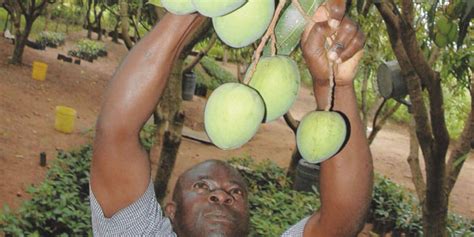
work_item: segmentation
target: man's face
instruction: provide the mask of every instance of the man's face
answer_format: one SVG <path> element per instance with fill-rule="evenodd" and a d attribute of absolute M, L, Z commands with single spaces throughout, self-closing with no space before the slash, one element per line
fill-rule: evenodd
<path fill-rule="evenodd" d="M 196 236 L 216 237 L 219 236 L 247 236 L 249 227 L 249 220 L 247 192 L 244 182 L 235 170 L 213 161 L 209 161 L 201 164 L 186 173 L 177 188 L 181 188 L 181 193 L 176 201 L 176 211 L 174 215 L 173 222 L 178 235 L 187 237 Z"/>

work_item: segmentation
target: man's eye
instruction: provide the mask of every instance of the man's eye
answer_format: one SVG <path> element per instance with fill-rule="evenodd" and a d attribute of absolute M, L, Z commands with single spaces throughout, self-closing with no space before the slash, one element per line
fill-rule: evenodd
<path fill-rule="evenodd" d="M 238 188 L 235 188 L 230 191 L 231 195 L 241 195 L 241 196 L 243 195 L 243 191 L 242 190 Z"/>
<path fill-rule="evenodd" d="M 209 188 L 209 187 L 206 183 L 202 182 L 198 182 L 194 184 L 193 187 L 194 188 L 200 189 L 204 189 L 208 190 Z"/>

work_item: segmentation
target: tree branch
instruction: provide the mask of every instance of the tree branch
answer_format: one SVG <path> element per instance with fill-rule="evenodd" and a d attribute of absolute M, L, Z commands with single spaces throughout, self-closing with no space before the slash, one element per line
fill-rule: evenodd
<path fill-rule="evenodd" d="M 402 75 L 407 81 L 410 98 L 413 105 L 413 115 L 416 122 L 416 128 L 418 140 L 422 149 L 424 157 L 431 157 L 431 149 L 433 142 L 433 137 L 432 130 L 429 123 L 429 119 L 427 109 L 422 96 L 421 78 L 416 74 L 414 67 L 408 57 L 406 50 L 401 41 L 400 20 L 400 15 L 396 15 L 396 10 L 393 10 L 394 6 L 386 2 L 382 2 L 380 3 L 375 3 L 378 10 L 387 26 L 387 30 L 392 48 L 402 70 Z"/>
<path fill-rule="evenodd" d="M 217 39 L 217 37 L 216 33 L 213 33 L 206 48 L 201 51 L 194 59 L 192 62 L 183 69 L 183 72 L 188 72 L 192 70 L 196 65 L 198 63 L 199 63 L 202 58 L 207 55 L 207 54 L 214 45 Z"/>
<path fill-rule="evenodd" d="M 412 0 L 403 0 L 401 1 L 402 5 L 402 12 L 405 19 L 409 25 L 414 26 L 414 6 Z"/>
<path fill-rule="evenodd" d="M 419 144 L 415 132 L 415 124 L 413 118 L 409 123 L 410 145 L 410 152 L 407 161 L 409 165 L 412 176 L 412 181 L 415 187 L 416 193 L 422 207 L 425 199 L 426 188 L 426 184 L 423 177 L 419 161 Z"/>
<path fill-rule="evenodd" d="M 295 119 L 294 118 L 289 111 L 288 112 L 284 114 L 284 119 L 287 124 L 294 133 L 295 135 L 297 130 L 297 129 L 299 125 L 299 121 Z"/>
<path fill-rule="evenodd" d="M 375 138 L 376 134 L 380 131 L 390 116 L 394 114 L 399 108 L 401 105 L 401 103 L 397 102 L 398 103 L 391 108 L 390 108 L 379 121 L 377 124 L 377 118 L 380 111 L 384 105 L 386 101 L 385 99 L 384 101 L 380 106 L 375 117 L 374 118 L 373 122 L 372 131 L 368 137 L 369 145 L 372 143 Z"/>
<path fill-rule="evenodd" d="M 474 73 L 471 77 L 471 86 L 470 90 L 471 94 L 471 110 L 470 114 L 466 120 L 464 128 L 461 136 L 458 140 L 455 148 L 452 152 L 447 165 L 446 187 L 445 188 L 447 194 L 450 193 L 458 177 L 464 162 L 468 159 L 474 137 L 474 82 Z"/>
<path fill-rule="evenodd" d="M 431 125 L 436 144 L 435 149 L 442 152 L 447 150 L 449 142 L 449 135 L 445 121 L 443 102 L 443 95 L 441 87 L 441 82 L 439 74 L 432 69 L 426 60 L 423 53 L 418 45 L 414 28 L 401 18 L 400 30 L 402 35 L 401 40 L 406 53 L 414 69 L 420 78 L 426 83 L 429 94 L 429 98 Z"/>

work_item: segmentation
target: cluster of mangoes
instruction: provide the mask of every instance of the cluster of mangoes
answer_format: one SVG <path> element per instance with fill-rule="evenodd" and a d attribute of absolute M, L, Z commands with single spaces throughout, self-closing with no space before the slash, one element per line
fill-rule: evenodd
<path fill-rule="evenodd" d="M 445 47 L 450 43 L 455 41 L 457 37 L 458 33 L 458 28 L 456 24 L 452 21 L 449 20 L 446 16 L 442 15 L 436 20 L 435 31 L 435 37 L 434 41 L 437 46 L 441 48 Z"/>
<path fill-rule="evenodd" d="M 192 13 L 197 11 L 201 14 L 212 18 L 213 26 L 217 34 L 224 43 L 232 47 L 238 48 L 248 46 L 262 36 L 265 32 L 270 23 L 274 12 L 275 6 L 274 0 L 161 0 L 161 2 L 168 11 L 179 15 Z"/>
<path fill-rule="evenodd" d="M 264 55 L 258 62 L 253 73 L 254 63 L 250 66 L 245 77 L 249 81 L 248 85 L 240 83 L 226 83 L 217 88 L 208 99 L 205 109 L 204 121 L 206 132 L 213 143 L 221 149 L 235 149 L 246 143 L 256 134 L 261 123 L 274 121 L 284 115 L 290 108 L 296 99 L 300 85 L 300 77 L 298 68 L 295 62 L 288 56 L 298 44 L 305 25 L 303 15 L 291 4 L 285 11 L 275 27 L 276 43 L 277 49 L 281 54 L 269 55 L 269 46 L 267 45 Z M 275 0 L 161 0 L 164 7 L 169 11 L 175 14 L 187 14 L 195 12 L 211 17 L 215 31 L 221 40 L 226 44 L 234 48 L 244 47 L 256 41 L 266 32 L 275 11 Z M 314 163 L 322 161 L 334 155 L 341 147 L 347 135 L 346 122 L 339 113 L 330 111 L 314 111 L 307 114 L 302 120 L 297 131 L 297 145 L 303 157 L 310 162 Z M 302 6 L 308 13 L 312 13 L 323 0 L 301 0 Z"/>

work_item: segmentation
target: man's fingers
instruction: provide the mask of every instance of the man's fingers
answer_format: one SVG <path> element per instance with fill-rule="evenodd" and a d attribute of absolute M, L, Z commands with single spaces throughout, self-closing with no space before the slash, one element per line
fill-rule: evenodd
<path fill-rule="evenodd" d="M 317 48 L 321 48 L 325 51 L 325 46 L 326 38 L 330 36 L 333 32 L 326 22 L 318 22 L 313 25 L 313 26 L 309 31 L 307 37 L 303 42 L 303 46 L 310 51 L 314 51 L 316 47 Z"/>
<path fill-rule="evenodd" d="M 339 55 L 338 63 L 343 62 L 344 62 L 355 55 L 358 52 L 364 47 L 365 41 L 365 36 L 363 32 L 361 31 L 357 31 L 356 34 Z"/>
<path fill-rule="evenodd" d="M 332 28 L 337 28 L 341 22 L 344 16 L 346 8 L 346 1 L 344 0 L 328 0 L 326 5 L 328 12 L 329 16 L 328 23 Z"/>
<path fill-rule="evenodd" d="M 336 36 L 333 43 L 332 43 L 328 56 L 330 60 L 336 61 L 340 56 L 339 56 L 349 45 L 351 41 L 357 33 L 358 29 L 358 26 L 351 20 L 347 17 L 345 17 L 338 28 Z"/>
<path fill-rule="evenodd" d="M 306 60 L 309 60 L 308 65 L 316 67 L 313 71 L 316 70 L 327 70 L 328 61 L 327 56 L 327 51 L 325 46 L 326 42 L 326 38 L 331 35 L 332 29 L 328 26 L 327 22 L 319 22 L 314 25 L 309 34 L 307 39 L 303 45 L 303 49 L 304 55 Z M 325 75 L 324 73 L 321 74 Z"/>

